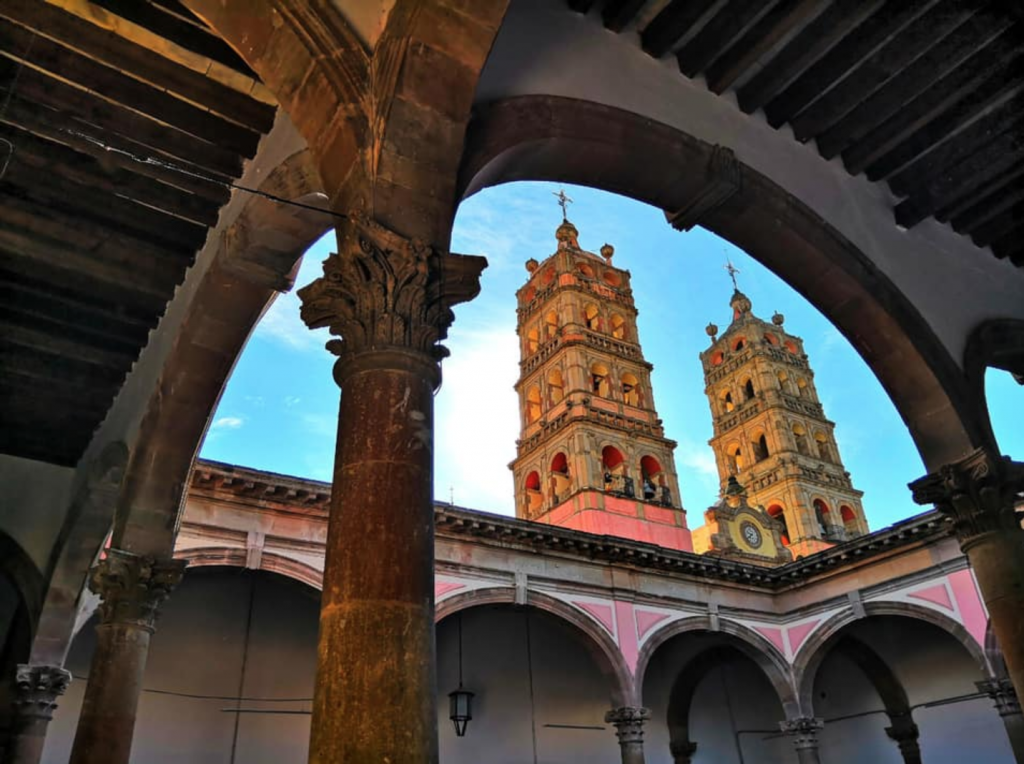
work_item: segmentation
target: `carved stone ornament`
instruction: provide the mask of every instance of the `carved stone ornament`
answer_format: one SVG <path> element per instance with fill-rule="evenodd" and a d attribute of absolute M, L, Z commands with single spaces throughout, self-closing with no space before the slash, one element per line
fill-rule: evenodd
<path fill-rule="evenodd" d="M 19 664 L 16 670 L 13 705 L 20 716 L 50 719 L 57 706 L 56 699 L 65 692 L 72 678 L 70 672 L 58 666 L 50 665 L 37 665 Z"/>
<path fill-rule="evenodd" d="M 1006 677 L 1002 677 L 975 682 L 979 691 L 985 693 L 994 701 L 996 709 L 1000 716 L 1020 715 L 1022 711 L 1018 696 L 1010 678 Z"/>
<path fill-rule="evenodd" d="M 118 549 L 107 549 L 105 558 L 90 570 L 89 589 L 102 597 L 99 609 L 101 624 L 124 624 L 153 631 L 159 608 L 182 578 L 187 562 L 183 560 L 164 560 L 158 561 L 151 557 L 138 556 Z"/>
<path fill-rule="evenodd" d="M 342 358 L 373 350 L 403 349 L 425 353 L 438 360 L 448 354 L 437 342 L 445 338 L 454 317 L 451 306 L 474 298 L 480 290 L 479 276 L 488 263 L 484 257 L 447 254 L 416 240 L 409 240 L 373 222 L 353 219 L 338 229 L 339 252 L 331 254 L 324 263 L 324 276 L 297 292 L 302 302 L 301 317 L 311 329 L 329 327 L 331 333 L 342 339 L 327 342 L 327 349 Z"/>
<path fill-rule="evenodd" d="M 794 744 L 797 749 L 810 749 L 818 747 L 818 733 L 824 728 L 824 721 L 819 718 L 803 717 L 780 722 L 780 730 L 785 734 L 794 738 Z"/>
<path fill-rule="evenodd" d="M 944 514 L 952 518 L 962 545 L 984 534 L 994 532 L 1020 531 L 1020 520 L 1015 511 L 1017 496 L 1024 487 L 1024 464 L 1014 462 L 1006 457 L 997 458 L 980 448 L 958 462 L 945 465 L 937 472 L 916 480 L 909 485 L 917 504 L 933 504 Z"/>
<path fill-rule="evenodd" d="M 643 739 L 643 727 L 645 723 L 651 716 L 651 710 L 641 707 L 621 707 L 607 712 L 605 716 L 605 721 L 614 725 L 620 744 L 631 743 L 641 743 Z"/>

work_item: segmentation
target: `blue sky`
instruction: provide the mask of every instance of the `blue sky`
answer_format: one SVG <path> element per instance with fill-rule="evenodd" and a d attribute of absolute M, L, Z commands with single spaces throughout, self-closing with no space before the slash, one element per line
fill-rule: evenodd
<path fill-rule="evenodd" d="M 691 527 L 702 524 L 702 513 L 717 497 L 718 482 L 708 441 L 713 431 L 698 355 L 709 344 L 704 328 L 711 320 L 724 329 L 730 319 L 731 282 L 723 268 L 727 255 L 739 269 L 739 287 L 751 298 L 755 314 L 768 319 L 776 309 L 786 315 L 786 330 L 803 338 L 826 415 L 834 421 L 841 456 L 863 498 L 869 523 L 874 530 L 921 511 L 911 500 L 905 484 L 925 471 L 900 416 L 869 369 L 839 332 L 801 296 L 743 252 L 701 228 L 682 234 L 667 226 L 662 211 L 625 198 L 587 188 L 565 186 L 574 201 L 568 214 L 580 232 L 580 246 L 595 253 L 605 241 L 615 246 L 615 265 L 631 271 L 642 348 L 655 367 L 652 377 L 654 397 L 668 437 L 678 441 L 676 464 Z M 453 231 L 452 252 L 485 255 L 489 261 L 478 299 L 455 308 L 456 320 L 446 344 L 453 354 L 443 364 L 444 383 L 436 399 L 435 498 L 467 507 L 514 515 L 512 476 L 507 466 L 514 457 L 519 425 L 517 396 L 512 388 L 518 373 L 518 343 L 515 332 L 515 290 L 526 281 L 525 260 L 542 260 L 555 251 L 554 231 L 562 218 L 550 183 L 517 183 L 486 190 L 462 203 Z M 299 320 L 299 302 L 294 291 L 277 299 L 254 332 L 231 377 L 201 451 L 203 457 L 298 476 L 329 481 L 332 471 L 339 392 L 331 376 L 333 358 L 324 348 L 326 329 L 311 333 Z M 1004 453 L 1024 459 L 1024 391 L 1006 373 L 989 370 L 986 383 L 996 434 Z M 296 281 L 298 288 L 318 277 L 335 240 L 330 233 L 308 251 Z"/>

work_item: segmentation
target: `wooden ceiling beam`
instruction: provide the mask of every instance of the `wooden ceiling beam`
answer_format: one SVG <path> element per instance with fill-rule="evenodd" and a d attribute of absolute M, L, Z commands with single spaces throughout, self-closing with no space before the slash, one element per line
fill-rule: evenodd
<path fill-rule="evenodd" d="M 1003 235 L 991 242 L 990 247 L 993 253 L 1001 259 L 1009 258 L 1014 265 L 1021 266 L 1024 262 L 1024 219 L 1017 219 L 1014 226 L 1010 228 Z"/>
<path fill-rule="evenodd" d="M 816 136 L 819 152 L 828 160 L 844 151 L 854 142 L 895 114 L 941 78 L 954 70 L 1008 28 L 1011 22 L 1006 15 L 989 13 L 976 13 L 938 42 L 911 64 L 905 67 L 837 122 Z"/>
<path fill-rule="evenodd" d="M 1013 238 L 1019 243 L 1024 243 L 1024 231 L 1018 229 L 1024 228 L 1024 204 L 1019 203 L 1003 213 L 998 215 L 976 228 L 971 234 L 971 239 L 980 246 L 994 245 L 1012 232 L 1016 232 Z"/>
<path fill-rule="evenodd" d="M 0 428 L 0 453 L 41 461 L 61 466 L 74 467 L 91 439 L 92 429 L 73 432 L 57 423 L 45 425 L 27 422 L 20 426 L 8 419 L 8 412 L 3 411 L 4 423 L 10 422 L 10 428 Z"/>
<path fill-rule="evenodd" d="M 50 354 L 40 349 L 24 347 L 7 343 L 0 337 L 0 368 L 7 370 L 14 370 L 20 375 L 43 381 L 53 379 L 63 380 L 66 384 L 94 388 L 106 387 L 116 389 L 125 376 L 123 371 Z"/>
<path fill-rule="evenodd" d="M 24 325 L 9 311 L 0 306 L 0 331 L 8 343 L 36 349 L 50 354 L 114 369 L 121 369 L 127 371 L 138 357 L 138 350 L 130 352 L 92 346 L 82 341 L 79 336 L 72 340 L 60 333 L 45 330 L 57 327 L 42 322 L 43 328 Z"/>
<path fill-rule="evenodd" d="M 954 6 L 938 5 L 931 8 L 892 37 L 865 59 L 858 63 L 849 74 L 790 121 L 797 141 L 804 142 L 817 137 L 822 131 L 840 121 L 859 104 L 895 75 L 904 69 L 946 35 L 970 17 L 976 10 L 970 3 Z"/>
<path fill-rule="evenodd" d="M 887 158 L 909 141 L 915 141 L 916 156 L 935 141 L 921 132 L 933 122 L 932 134 L 940 132 L 944 123 L 943 113 L 969 98 L 975 104 L 968 110 L 967 117 L 971 116 L 986 103 L 1000 97 L 1007 86 L 999 75 L 1017 56 L 1012 40 L 1014 27 L 998 37 L 962 64 L 938 80 L 842 152 L 843 161 L 848 171 L 855 175 L 863 171 L 872 180 L 878 180 L 907 162 L 902 160 L 898 165 Z"/>
<path fill-rule="evenodd" d="M 788 35 L 805 23 L 824 7 L 821 0 L 783 0 L 774 5 L 746 32 L 708 67 L 705 75 L 709 89 L 716 94 L 721 94 L 744 76 L 757 61 Z"/>
<path fill-rule="evenodd" d="M 102 417 L 109 408 L 116 394 L 116 389 L 106 388 L 83 388 L 71 385 L 59 379 L 44 380 L 22 376 L 5 368 L 0 374 L 0 399 L 13 408 L 18 408 L 18 400 L 37 402 L 49 410 L 60 411 L 75 409 L 92 418 Z"/>
<path fill-rule="evenodd" d="M 645 4 L 647 0 L 607 0 L 602 12 L 602 16 L 605 27 L 618 34 L 630 23 L 634 20 Z"/>
<path fill-rule="evenodd" d="M 139 45 L 123 36 L 102 28 L 82 18 L 40 0 L 5 0 L 0 7 L 0 16 L 118 70 L 131 73 L 132 77 L 144 80 L 156 88 L 165 89 L 243 126 L 260 133 L 267 132 L 272 127 L 276 109 L 272 105 L 260 102 L 201 73 L 175 63 L 154 50 Z"/>
<path fill-rule="evenodd" d="M 949 221 L 957 232 L 966 234 L 982 223 L 1020 201 L 1024 201 L 1024 164 L 1003 173 L 987 185 L 985 192 L 982 196 L 973 196 L 968 203 L 956 206 L 950 206 L 938 212 L 936 216 L 942 222 Z"/>
<path fill-rule="evenodd" d="M 676 55 L 680 70 L 685 76 L 693 78 L 699 75 L 716 57 L 730 46 L 756 18 L 772 8 L 773 2 L 764 0 L 729 0 L 726 5 L 713 15 L 704 26 L 679 49 Z"/>
<path fill-rule="evenodd" d="M 737 97 L 741 110 L 749 114 L 764 106 L 820 58 L 852 29 L 882 5 L 885 0 L 835 0 L 828 8 L 813 19 L 778 52 L 763 68 L 738 90 Z"/>
<path fill-rule="evenodd" d="M 107 101 L 156 118 L 160 121 L 208 143 L 222 147 L 234 153 L 249 157 L 254 156 L 261 134 L 238 125 L 77 52 L 4 19 L 0 18 L 0 54 L 13 62 L 27 65 L 97 94 Z"/>
<path fill-rule="evenodd" d="M 768 123 L 777 128 L 790 121 L 858 66 L 878 48 L 890 40 L 938 0 L 902 0 L 897 3 L 887 3 L 854 27 L 809 69 L 798 77 L 764 107 Z"/>
<path fill-rule="evenodd" d="M 654 58 L 660 58 L 671 50 L 706 12 L 715 4 L 715 0 L 672 0 L 650 21 L 641 33 L 641 44 L 643 49 Z"/>

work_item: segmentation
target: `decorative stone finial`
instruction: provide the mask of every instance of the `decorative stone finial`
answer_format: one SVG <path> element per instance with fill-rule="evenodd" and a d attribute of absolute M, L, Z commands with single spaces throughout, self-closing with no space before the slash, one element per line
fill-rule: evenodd
<path fill-rule="evenodd" d="M 531 258 L 525 262 L 525 266 L 528 273 L 532 274 L 536 271 L 539 266 L 538 260 Z"/>
<path fill-rule="evenodd" d="M 600 249 L 600 253 L 601 255 L 609 265 L 611 265 L 614 252 L 614 247 L 606 242 Z"/>
<path fill-rule="evenodd" d="M 733 309 L 733 321 L 737 320 L 742 316 L 750 312 L 752 308 L 752 304 L 749 298 L 739 290 L 735 290 L 729 304 Z"/>
<path fill-rule="evenodd" d="M 777 311 L 775 311 L 771 319 L 772 322 L 775 326 L 782 327 L 785 320 L 785 316 Z"/>
<path fill-rule="evenodd" d="M 712 342 L 716 341 L 719 328 L 715 323 L 709 323 L 705 330 L 707 334 L 712 340 Z"/>
<path fill-rule="evenodd" d="M 556 238 L 559 243 L 558 246 L 559 250 L 565 249 L 576 250 L 580 249 L 578 242 L 578 231 L 574 225 L 566 219 L 556 230 Z"/>

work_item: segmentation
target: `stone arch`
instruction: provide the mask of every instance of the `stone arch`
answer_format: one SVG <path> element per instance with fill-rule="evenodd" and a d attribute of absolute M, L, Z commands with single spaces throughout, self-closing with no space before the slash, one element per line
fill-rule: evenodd
<path fill-rule="evenodd" d="M 635 700 L 632 675 L 620 650 L 611 635 L 595 621 L 581 611 L 557 599 L 528 589 L 525 603 L 517 600 L 517 590 L 509 587 L 489 587 L 451 596 L 438 603 L 435 615 L 435 624 L 462 610 L 476 606 L 504 604 L 508 605 L 525 604 L 548 613 L 562 620 L 582 635 L 584 644 L 609 682 L 612 694 L 611 703 L 616 706 L 631 705 Z"/>
<path fill-rule="evenodd" d="M 793 717 L 798 709 L 798 697 L 786 659 L 776 647 L 755 631 L 738 623 L 725 619 L 717 619 L 717 624 L 713 624 L 710 615 L 676 620 L 654 632 L 644 643 L 640 650 L 635 676 L 635 691 L 638 699 L 643 700 L 643 690 L 647 669 L 653 656 L 660 647 L 675 637 L 690 632 L 713 632 L 724 636 L 729 644 L 754 661 L 763 672 L 775 690 L 787 718 Z"/>
<path fill-rule="evenodd" d="M 18 542 L 6 533 L 0 531 L 0 589 L 6 589 L 14 595 L 10 610 L 4 607 L 0 611 L 0 686 L 13 676 L 16 665 L 28 662 L 43 603 L 45 580 L 33 561 Z"/>
<path fill-rule="evenodd" d="M 260 556 L 259 565 L 249 566 L 247 550 L 236 547 L 199 547 L 181 550 L 175 553 L 175 558 L 188 561 L 188 569 L 204 567 L 226 567 L 249 568 L 278 574 L 305 584 L 318 591 L 322 590 L 322 571 L 307 564 L 276 553 L 263 551 Z"/>
<path fill-rule="evenodd" d="M 992 453 L 1000 453 L 991 424 L 985 390 L 985 375 L 988 367 L 998 368 L 1024 378 L 1024 320 L 1000 319 L 983 322 L 974 329 L 968 338 L 964 354 L 964 371 L 971 396 L 977 407 L 977 415 L 985 430 L 985 437 Z"/>
<path fill-rule="evenodd" d="M 959 366 L 908 298 L 863 253 L 801 201 L 731 155 L 684 132 L 627 111 L 582 100 L 552 96 L 520 96 L 482 107 L 470 128 L 459 184 L 462 197 L 486 187 L 514 180 L 554 180 L 592 186 L 631 197 L 666 210 L 679 210 L 708 193 L 708 176 L 724 158 L 734 194 L 696 222 L 738 246 L 778 274 L 832 320 L 872 369 L 902 416 L 929 472 L 956 460 L 983 443 L 983 432 Z"/>
<path fill-rule="evenodd" d="M 858 615 L 852 610 L 845 610 L 832 617 L 813 632 L 801 647 L 794 660 L 792 669 L 799 695 L 800 710 L 806 715 L 813 716 L 813 685 L 820 664 L 829 651 L 842 636 L 845 628 L 855 622 L 874 616 L 897 616 L 911 618 L 930 623 L 952 636 L 970 655 L 984 676 L 992 676 L 992 668 L 984 649 L 970 634 L 964 626 L 950 617 L 930 608 L 903 602 L 863 602 L 864 615 Z"/>

